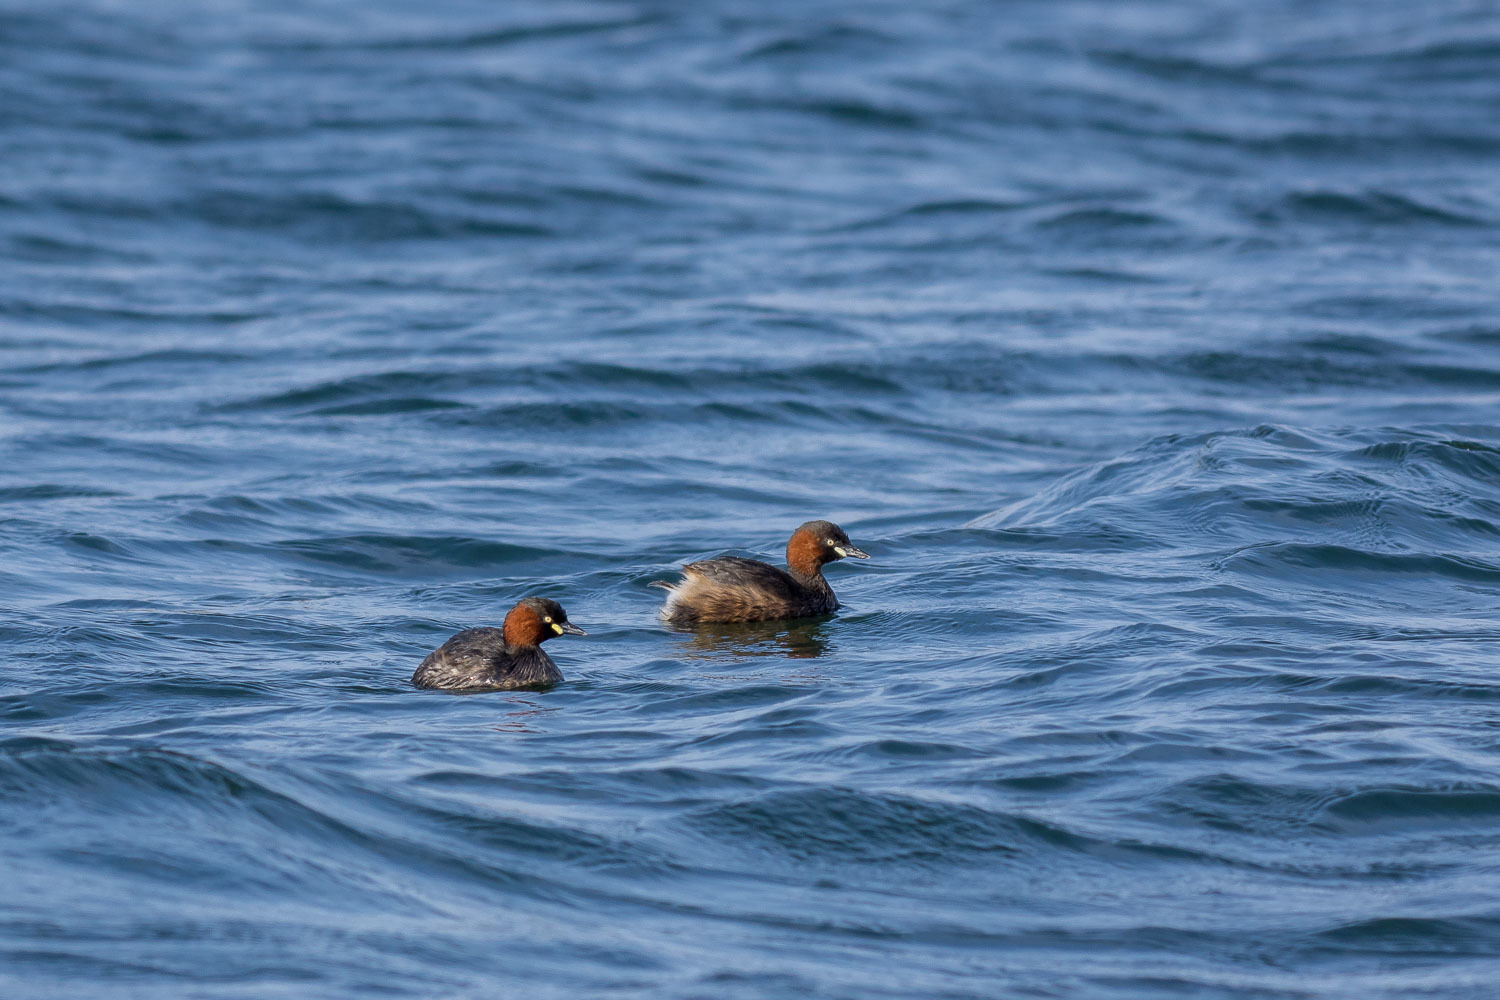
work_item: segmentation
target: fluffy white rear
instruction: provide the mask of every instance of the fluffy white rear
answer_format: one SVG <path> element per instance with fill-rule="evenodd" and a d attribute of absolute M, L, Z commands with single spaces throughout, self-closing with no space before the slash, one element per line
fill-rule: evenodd
<path fill-rule="evenodd" d="M 701 578 L 690 572 L 684 571 L 684 579 L 676 583 L 670 583 L 663 581 L 654 582 L 652 586 L 659 587 L 667 591 L 667 596 L 657 616 L 664 621 L 671 619 L 676 611 L 679 605 L 690 598 L 693 592 L 701 582 Z"/>

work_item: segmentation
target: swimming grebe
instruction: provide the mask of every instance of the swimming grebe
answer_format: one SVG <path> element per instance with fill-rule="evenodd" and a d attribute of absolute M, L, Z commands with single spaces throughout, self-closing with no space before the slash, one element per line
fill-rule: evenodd
<path fill-rule="evenodd" d="M 584 631 L 569 622 L 563 608 L 551 599 L 528 597 L 517 603 L 506 616 L 502 628 L 484 627 L 461 630 L 424 659 L 411 679 L 417 687 L 455 691 L 478 691 L 546 687 L 560 682 L 563 678 L 555 663 L 539 646 L 542 642 L 557 635 L 587 635 Z"/>
<path fill-rule="evenodd" d="M 691 563 L 683 567 L 684 580 L 676 585 L 661 581 L 653 583 L 670 591 L 660 616 L 667 625 L 689 627 L 701 622 L 742 622 L 798 618 L 829 614 L 840 605 L 820 570 L 824 564 L 848 557 L 868 559 L 869 555 L 852 544 L 844 530 L 830 522 L 821 520 L 804 523 L 792 535 L 786 546 L 787 571 L 759 561 L 736 557 L 724 557 Z"/>

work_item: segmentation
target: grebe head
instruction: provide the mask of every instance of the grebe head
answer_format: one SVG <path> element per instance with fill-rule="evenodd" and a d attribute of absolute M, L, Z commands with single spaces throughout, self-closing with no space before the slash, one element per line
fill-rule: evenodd
<path fill-rule="evenodd" d="M 851 543 L 847 535 L 837 524 L 824 520 L 808 521 L 796 529 L 787 545 L 787 561 L 790 568 L 805 574 L 811 574 L 828 562 L 850 557 L 869 560 L 869 555 Z"/>
<path fill-rule="evenodd" d="M 569 622 L 565 610 L 556 602 L 542 597 L 528 597 L 517 603 L 506 616 L 503 626 L 503 634 L 505 641 L 514 645 L 536 645 L 555 636 L 567 634 L 576 635 L 587 635 L 585 631 Z"/>

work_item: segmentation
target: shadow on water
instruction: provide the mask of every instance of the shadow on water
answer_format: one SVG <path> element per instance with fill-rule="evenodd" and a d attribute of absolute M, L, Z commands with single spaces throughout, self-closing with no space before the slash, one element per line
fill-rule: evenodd
<path fill-rule="evenodd" d="M 541 724 L 550 713 L 557 712 L 556 708 L 539 706 L 535 703 L 518 699 L 511 699 L 516 707 L 512 710 L 506 712 L 503 721 L 496 723 L 492 728 L 499 732 L 535 734 L 548 731 Z"/>
<path fill-rule="evenodd" d="M 795 659 L 816 658 L 828 652 L 830 642 L 826 627 L 827 617 L 794 621 L 704 624 L 693 630 L 678 630 L 684 641 L 686 657 L 698 659 L 706 659 L 727 654 L 737 656 L 782 656 Z"/>

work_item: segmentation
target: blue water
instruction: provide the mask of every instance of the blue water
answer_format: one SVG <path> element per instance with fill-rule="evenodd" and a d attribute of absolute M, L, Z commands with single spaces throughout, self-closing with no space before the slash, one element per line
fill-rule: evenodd
<path fill-rule="evenodd" d="M 2 2 L 0 35 L 0 993 L 7 997 L 1230 998 L 1493 998 L 1500 961 L 1500 10 L 1484 2 L 601 2 Z M 684 561 L 727 552 L 777 557 L 792 526 L 832 518 L 875 558 L 828 570 L 845 608 L 829 619 L 677 635 L 655 623 L 660 581 Z M 416 662 L 458 627 L 492 623 L 531 592 L 557 598 L 591 635 L 548 644 L 568 680 L 555 690 L 458 697 L 409 687 Z"/>

